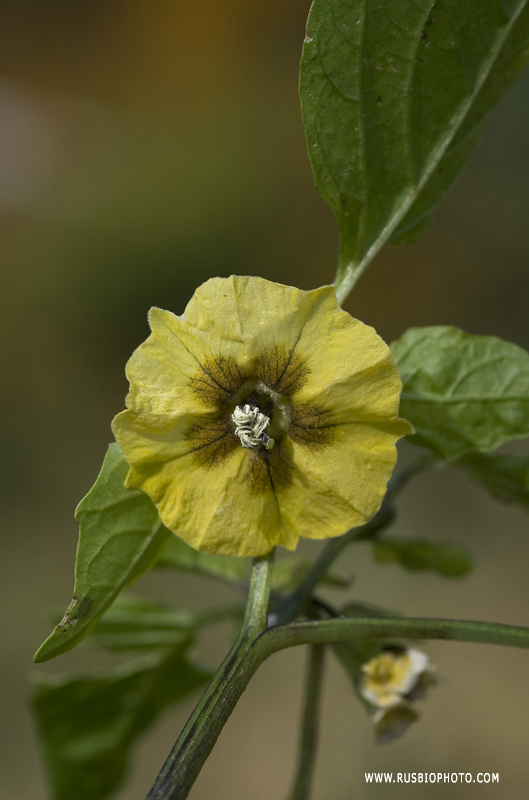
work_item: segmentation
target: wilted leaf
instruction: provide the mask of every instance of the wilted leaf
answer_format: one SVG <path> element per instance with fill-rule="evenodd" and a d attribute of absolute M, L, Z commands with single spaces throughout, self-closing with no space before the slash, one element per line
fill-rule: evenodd
<path fill-rule="evenodd" d="M 351 272 L 358 274 L 381 246 L 393 237 L 394 241 L 410 241 L 422 234 L 432 211 L 462 167 L 477 142 L 485 115 L 529 60 L 529 7 L 525 0 L 315 0 L 310 11 L 301 64 L 300 91 L 309 155 L 317 187 L 336 215 L 341 235 L 341 255 L 338 281 L 347 284 Z"/>
<path fill-rule="evenodd" d="M 157 511 L 151 500 L 141 491 L 124 487 L 124 480 L 129 467 L 117 444 L 110 444 L 101 471 L 93 487 L 78 506 L 76 514 L 80 527 L 75 569 L 74 597 L 62 620 L 35 655 L 35 661 L 40 662 L 50 659 L 72 648 L 84 638 L 122 589 L 149 569 L 161 548 L 172 534 L 161 524 Z"/>
<path fill-rule="evenodd" d="M 529 354 L 519 347 L 495 337 L 470 335 L 454 327 L 436 326 L 409 329 L 391 348 L 403 382 L 403 388 L 400 411 L 415 427 L 416 433 L 408 441 L 428 448 L 438 455 L 452 461 L 471 451 L 486 452 L 507 441 L 529 436 Z"/>

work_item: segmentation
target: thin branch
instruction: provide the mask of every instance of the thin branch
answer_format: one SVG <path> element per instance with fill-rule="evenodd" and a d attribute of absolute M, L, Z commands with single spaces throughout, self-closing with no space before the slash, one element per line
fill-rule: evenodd
<path fill-rule="evenodd" d="M 372 539 L 384 528 L 392 522 L 395 516 L 395 512 L 392 506 L 385 503 L 373 519 L 363 526 L 353 529 L 340 537 L 328 540 L 304 581 L 298 589 L 285 599 L 274 614 L 274 622 L 281 624 L 294 620 L 304 609 L 312 593 L 343 549 L 353 542 L 358 541 Z"/>
<path fill-rule="evenodd" d="M 210 682 L 174 746 L 148 795 L 146 800 L 185 800 L 203 765 L 210 753 L 223 727 L 253 674 L 264 658 L 248 658 L 253 644 L 266 628 L 268 603 L 274 551 L 267 555 L 254 559 L 245 617 L 239 636 Z"/>
<path fill-rule="evenodd" d="M 310 647 L 308 670 L 305 692 L 305 702 L 303 714 L 297 773 L 289 800 L 308 800 L 312 783 L 319 726 L 319 710 L 321 694 L 324 659 L 325 650 L 324 645 L 318 644 Z"/>
<path fill-rule="evenodd" d="M 447 619 L 411 618 L 370 618 L 344 618 L 300 621 L 271 628 L 256 643 L 269 654 L 288 647 L 306 644 L 329 643 L 358 639 L 387 639 L 391 640 L 428 639 L 490 644 L 525 648 L 529 648 L 529 628 L 494 623 Z"/>

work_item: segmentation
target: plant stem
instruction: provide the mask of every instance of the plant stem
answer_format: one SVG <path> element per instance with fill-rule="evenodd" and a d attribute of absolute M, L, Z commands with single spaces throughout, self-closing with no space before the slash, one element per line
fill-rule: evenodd
<path fill-rule="evenodd" d="M 268 605 L 273 567 L 274 551 L 264 556 L 254 558 L 250 584 L 244 619 L 241 633 L 246 638 L 254 638 L 264 631 L 267 626 Z"/>
<path fill-rule="evenodd" d="M 257 653 L 255 658 L 249 656 L 253 643 L 266 628 L 268 603 L 274 551 L 267 555 L 254 559 L 245 617 L 240 633 L 230 651 L 213 677 L 174 746 L 148 795 L 146 800 L 182 800 L 186 798 L 203 765 L 210 753 L 223 727 L 250 679 L 266 655 Z"/>
<path fill-rule="evenodd" d="M 336 275 L 334 283 L 338 303 L 342 306 L 369 263 L 366 258 L 361 264 L 356 263 L 349 255 L 340 242 L 340 249 L 339 258 Z"/>
<path fill-rule="evenodd" d="M 301 586 L 287 598 L 279 607 L 274 615 L 274 621 L 280 624 L 294 620 L 304 609 L 313 591 L 344 548 L 352 542 L 371 539 L 381 530 L 392 522 L 395 516 L 395 511 L 391 505 L 384 504 L 375 517 L 368 523 L 352 530 L 340 537 L 328 540 Z"/>
<path fill-rule="evenodd" d="M 412 618 L 393 617 L 389 618 L 372 617 L 350 618 L 343 617 L 334 619 L 300 621 L 271 628 L 261 636 L 257 643 L 259 649 L 264 649 L 267 654 L 289 647 L 305 644 L 330 643 L 358 639 L 387 639 L 391 640 L 428 639 L 493 644 L 523 648 L 529 648 L 529 628 L 494 623 L 446 619 Z"/>
<path fill-rule="evenodd" d="M 305 697 L 297 772 L 290 800 L 308 800 L 312 782 L 318 733 L 319 713 L 325 649 L 323 644 L 311 645 L 309 653 L 309 659 L 308 672 L 305 693 Z"/>
<path fill-rule="evenodd" d="M 182 732 L 148 795 L 146 800 L 185 800 L 221 731 L 252 676 L 268 656 L 282 649 L 303 644 L 321 645 L 329 643 L 359 639 L 383 639 L 387 640 L 434 639 L 495 644 L 529 649 L 529 629 L 493 623 L 441 619 L 413 618 L 343 618 L 301 621 L 267 628 L 267 612 L 273 554 L 254 560 L 247 608 L 242 629 L 227 657 L 215 674 Z"/>

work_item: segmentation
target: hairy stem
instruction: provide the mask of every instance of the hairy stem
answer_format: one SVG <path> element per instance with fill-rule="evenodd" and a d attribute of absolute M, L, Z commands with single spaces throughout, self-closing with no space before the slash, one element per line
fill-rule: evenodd
<path fill-rule="evenodd" d="M 321 692 L 325 649 L 323 644 L 311 645 L 309 656 L 308 671 L 305 692 L 305 697 L 297 771 L 290 800 L 308 800 L 312 783 L 318 734 L 319 718 L 319 711 Z"/>

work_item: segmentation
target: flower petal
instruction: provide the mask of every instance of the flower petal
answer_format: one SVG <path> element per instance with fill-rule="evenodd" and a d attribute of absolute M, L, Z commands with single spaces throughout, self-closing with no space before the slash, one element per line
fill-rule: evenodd
<path fill-rule="evenodd" d="M 223 450 L 235 449 L 236 443 L 232 437 L 232 431 L 224 424 L 220 424 L 216 414 L 202 415 L 185 414 L 178 416 L 143 414 L 126 410 L 117 415 L 113 421 L 112 428 L 116 439 L 131 466 L 151 465 L 179 458 L 207 447 L 218 450 L 220 441 L 227 440 L 222 447 Z M 206 435 L 199 433 L 206 430 Z"/>
<path fill-rule="evenodd" d="M 302 537 L 319 539 L 338 535 L 371 519 L 380 506 L 397 457 L 395 442 L 407 428 L 399 421 L 385 423 L 369 424 L 360 423 L 341 425 L 334 429 L 332 441 L 322 447 L 294 444 L 294 459 L 297 470 L 305 476 L 305 498 L 291 503 L 291 523 Z"/>
<path fill-rule="evenodd" d="M 126 484 L 142 489 L 151 497 L 157 506 L 163 523 L 194 548 L 205 552 L 243 556 L 253 556 L 267 553 L 278 544 L 292 550 L 297 546 L 298 536 L 281 518 L 280 512 L 272 490 L 255 493 L 247 476 L 247 452 L 238 446 L 229 456 L 212 467 L 197 465 L 192 453 L 168 462 L 131 468 Z"/>
<path fill-rule="evenodd" d="M 305 292 L 257 278 L 231 276 L 227 279 L 211 279 L 197 289 L 182 318 L 156 308 L 150 313 L 151 335 L 135 352 L 126 367 L 131 386 L 127 401 L 128 410 L 117 416 L 113 424 L 115 435 L 131 467 L 127 483 L 143 490 L 156 502 L 163 523 L 195 548 L 208 552 L 256 556 L 279 544 L 293 550 L 300 536 L 317 539 L 335 536 L 370 519 L 379 508 L 396 458 L 395 441 L 413 429 L 397 416 L 401 382 L 388 348 L 375 332 L 340 309 L 332 286 Z M 232 416 L 235 406 L 247 402 L 270 410 L 270 436 L 276 440 L 272 449 L 242 447 L 235 433 Z"/>
<path fill-rule="evenodd" d="M 290 351 L 294 350 L 310 320 L 315 320 L 316 328 L 321 320 L 321 307 L 330 303 L 335 308 L 339 308 L 333 287 L 327 286 L 309 292 L 268 281 L 262 278 L 245 276 L 231 276 L 227 278 L 212 278 L 198 288 L 185 310 L 186 319 L 197 329 L 203 331 L 210 330 L 220 343 L 235 341 L 244 343 L 249 355 L 257 359 L 280 344 Z"/>
<path fill-rule="evenodd" d="M 311 370 L 310 377 L 295 397 L 297 403 L 308 403 L 323 407 L 332 412 L 335 423 L 364 420 L 397 420 L 401 383 L 397 368 L 387 344 L 381 339 L 373 328 L 362 323 L 340 309 L 335 300 L 329 299 L 325 306 L 325 319 L 320 318 L 319 323 L 325 327 L 325 334 L 315 326 L 307 324 L 303 332 L 302 345 L 310 355 L 307 360 Z M 408 434 L 414 430 L 409 426 Z"/>
<path fill-rule="evenodd" d="M 126 372 L 130 383 L 130 390 L 126 400 L 128 408 L 147 414 L 167 415 L 171 417 L 217 407 L 219 400 L 227 399 L 237 391 L 244 381 L 243 367 L 247 360 L 246 350 L 242 343 L 236 341 L 219 343 L 212 331 L 195 331 L 187 321 L 167 311 L 153 307 L 148 315 L 152 332 L 148 339 L 134 352 L 128 363 Z"/>

